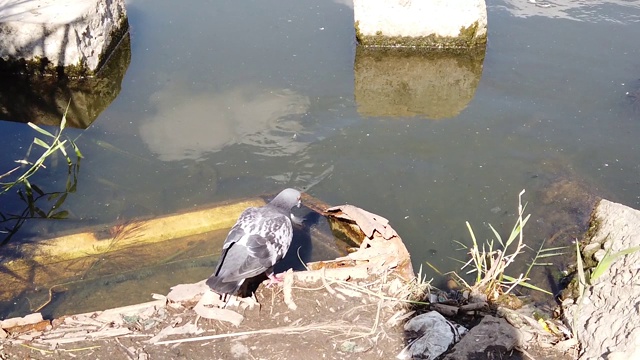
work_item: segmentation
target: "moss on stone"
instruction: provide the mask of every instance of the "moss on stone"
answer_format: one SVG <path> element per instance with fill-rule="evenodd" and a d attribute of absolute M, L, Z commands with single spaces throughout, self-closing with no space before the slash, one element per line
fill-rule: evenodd
<path fill-rule="evenodd" d="M 434 34 L 427 36 L 414 37 L 400 36 L 386 36 L 380 31 L 376 32 L 376 35 L 363 35 L 359 28 L 359 22 L 355 21 L 355 26 L 356 39 L 359 44 L 366 47 L 405 47 L 418 48 L 437 49 L 451 51 L 465 50 L 486 46 L 487 35 L 485 34 L 478 36 L 479 23 L 477 21 L 468 27 L 461 27 L 458 37 L 447 37 Z"/>
<path fill-rule="evenodd" d="M 596 210 L 600 202 L 598 201 L 593 208 L 593 210 L 591 213 L 589 221 L 589 228 L 585 233 L 583 237 L 581 242 L 586 244 L 590 243 L 592 239 L 599 230 L 600 228 L 600 220 L 596 214 Z"/>
<path fill-rule="evenodd" d="M 476 21 L 470 26 L 466 28 L 461 26 L 459 33 L 459 37 L 462 41 L 466 42 L 467 45 L 472 46 L 483 46 L 486 44 L 487 38 L 486 32 L 484 35 L 478 35 L 479 23 Z"/>
<path fill-rule="evenodd" d="M 69 65 L 59 70 L 60 71 L 66 76 L 72 78 L 77 78 L 89 76 L 93 75 L 92 71 L 90 71 L 84 61 L 81 61 L 77 64 Z"/>
<path fill-rule="evenodd" d="M 113 30 L 110 34 L 110 42 L 107 47 L 105 51 L 102 52 L 99 57 L 99 62 L 94 74 L 96 74 L 101 71 L 101 70 L 110 57 L 114 52 L 121 42 L 125 35 L 129 30 L 128 18 L 125 14 L 121 14 L 121 19 L 120 23 L 117 28 Z"/>
<path fill-rule="evenodd" d="M 31 77 L 50 76 L 61 78 L 65 77 L 72 78 L 82 78 L 96 75 L 104 65 L 111 55 L 115 50 L 129 29 L 128 18 L 123 13 L 119 26 L 110 33 L 110 42 L 105 50 L 100 56 L 98 65 L 95 71 L 90 70 L 85 61 L 81 60 L 76 64 L 69 65 L 65 67 L 57 66 L 51 62 L 45 57 L 38 57 L 28 60 L 23 58 L 17 59 L 0 59 L 0 72 Z"/>
<path fill-rule="evenodd" d="M 358 44 L 362 43 L 362 38 L 363 36 L 361 32 L 360 31 L 359 25 L 359 21 L 355 21 L 354 27 L 355 29 L 356 40 Z"/>

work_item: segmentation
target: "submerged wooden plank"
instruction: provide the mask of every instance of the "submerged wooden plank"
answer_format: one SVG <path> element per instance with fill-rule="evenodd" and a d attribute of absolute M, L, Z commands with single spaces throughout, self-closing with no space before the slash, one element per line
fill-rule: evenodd
<path fill-rule="evenodd" d="M 130 271 L 154 264 L 168 262 L 204 254 L 213 255 L 219 250 L 228 230 L 235 222 L 242 211 L 248 207 L 265 205 L 265 201 L 260 198 L 256 198 L 228 204 L 216 205 L 206 208 L 188 212 L 149 219 L 136 220 L 123 224 L 116 224 L 108 228 L 96 227 L 81 230 L 77 233 L 16 245 L 12 250 L 23 255 L 19 258 L 4 262 L 0 274 L 0 300 L 9 300 L 25 292 L 40 288 L 48 288 L 50 292 L 64 290 L 64 285 L 70 283 L 125 271 Z"/>
<path fill-rule="evenodd" d="M 0 275 L 0 301 L 27 299 L 32 312 L 48 304 L 56 293 L 64 292 L 69 293 L 95 282 L 116 283 L 121 279 L 135 278 L 154 271 L 165 264 L 188 267 L 203 263 L 211 263 L 219 253 L 228 231 L 242 211 L 248 207 L 265 205 L 263 198 L 257 198 L 207 207 L 203 209 L 151 219 L 137 220 L 124 224 L 81 229 L 79 233 L 62 236 L 30 244 L 24 244 L 19 250 L 25 257 L 4 263 Z M 320 226 L 316 224 L 299 232 L 313 242 L 303 246 L 313 250 L 315 260 L 333 258 L 342 254 L 346 244 L 337 245 L 326 223 Z M 306 194 L 302 203 L 322 218 L 321 212 L 329 206 Z M 300 254 L 292 253 L 291 258 Z"/>
<path fill-rule="evenodd" d="M 20 253 L 24 254 L 29 259 L 17 259 L 9 261 L 4 265 L 13 270 L 23 266 L 30 267 L 34 264 L 47 264 L 111 252 L 137 245 L 156 243 L 222 229 L 230 228 L 244 209 L 251 206 L 261 206 L 266 203 L 261 199 L 254 199 L 185 213 L 143 220 L 132 221 L 124 224 L 116 224 L 107 229 L 95 229 L 74 234 L 19 245 Z"/>

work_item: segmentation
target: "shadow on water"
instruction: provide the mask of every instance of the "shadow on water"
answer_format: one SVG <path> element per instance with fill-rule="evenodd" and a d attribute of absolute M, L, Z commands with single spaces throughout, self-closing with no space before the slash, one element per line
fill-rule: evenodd
<path fill-rule="evenodd" d="M 131 61 L 131 43 L 129 33 L 127 32 L 106 63 L 96 76 L 81 78 L 70 78 L 63 74 L 59 76 L 46 76 L 41 73 L 13 68 L 6 69 L 0 73 L 0 119 L 25 123 L 30 122 L 40 125 L 47 125 L 58 126 L 67 106 L 70 100 L 70 104 L 67 114 L 68 126 L 76 128 L 85 129 L 90 126 L 107 107 L 116 99 L 120 92 L 123 79 Z"/>
<path fill-rule="evenodd" d="M 357 46 L 354 66 L 355 80 L 354 94 L 359 114 L 368 117 L 401 117 L 424 116 L 431 119 L 453 118 L 461 113 L 473 98 L 481 78 L 485 53 L 485 48 L 461 54 L 435 51 L 398 49 L 370 49 Z"/>
<path fill-rule="evenodd" d="M 29 220 L 39 219 L 56 220 L 66 220 L 69 216 L 69 212 L 63 208 L 64 203 L 68 196 L 76 192 L 80 167 L 80 158 L 78 161 L 68 166 L 67 177 L 65 183 L 65 189 L 60 191 L 43 191 L 47 187 L 37 185 L 31 182 L 28 186 L 21 184 L 17 192 L 10 192 L 2 195 L 7 202 L 6 197 L 16 195 L 18 199 L 22 204 L 22 210 L 17 212 L 0 209 L 0 248 L 4 248 L 19 231 L 24 223 Z M 0 258 L 1 262 L 17 259 L 11 255 L 12 249 L 4 249 Z"/>
<path fill-rule="evenodd" d="M 274 268 L 274 273 L 279 273 L 287 270 L 291 268 L 295 271 L 305 270 L 305 264 L 309 262 L 331 259 L 339 254 L 338 249 L 334 243 L 328 243 L 326 242 L 335 240 L 327 235 L 331 234 L 327 220 L 317 212 L 306 209 L 308 212 L 301 216 L 303 223 L 294 225 L 294 236 L 289 250 L 285 256 Z M 312 237 L 318 240 L 312 242 Z"/>
<path fill-rule="evenodd" d="M 294 271 L 301 271 L 306 270 L 306 263 L 333 259 L 339 256 L 346 255 L 340 250 L 347 247 L 343 241 L 334 237 L 327 219 L 319 213 L 306 207 L 299 210 L 294 208 L 294 214 L 293 237 L 292 242 L 288 251 L 284 258 L 274 266 L 274 274 L 278 274 L 286 271 L 290 269 Z M 250 279 L 250 283 L 243 291 L 243 296 L 248 296 L 256 291 L 258 287 L 268 277 L 264 274 L 262 274 Z"/>

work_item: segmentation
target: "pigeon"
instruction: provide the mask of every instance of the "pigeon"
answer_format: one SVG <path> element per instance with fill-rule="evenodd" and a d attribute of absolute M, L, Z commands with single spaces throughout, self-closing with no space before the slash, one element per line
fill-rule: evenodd
<path fill-rule="evenodd" d="M 293 235 L 291 216 L 291 209 L 295 206 L 300 206 L 300 192 L 294 189 L 288 188 L 279 193 L 271 202 L 261 207 L 251 207 L 244 210 L 231 230 L 223 244 L 222 251 L 216 270 L 206 281 L 207 285 L 216 292 L 220 294 L 235 295 L 245 280 L 266 272 L 272 283 L 280 281 L 273 275 L 273 266 L 284 257 L 290 246 Z"/>

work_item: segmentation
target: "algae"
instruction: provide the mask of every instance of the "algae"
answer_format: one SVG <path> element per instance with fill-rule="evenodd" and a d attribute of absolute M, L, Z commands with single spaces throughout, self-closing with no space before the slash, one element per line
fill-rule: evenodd
<path fill-rule="evenodd" d="M 477 21 L 472 24 L 468 27 L 461 27 L 457 37 L 449 37 L 433 34 L 426 36 L 413 37 L 403 36 L 386 36 L 381 31 L 377 31 L 375 35 L 364 35 L 359 28 L 359 21 L 356 21 L 354 25 L 357 43 L 366 47 L 403 47 L 448 50 L 458 51 L 462 49 L 470 49 L 484 47 L 487 41 L 487 34 L 478 35 L 479 25 Z"/>
<path fill-rule="evenodd" d="M 81 60 L 77 63 L 66 66 L 58 66 L 53 63 L 46 57 L 35 57 L 28 60 L 24 58 L 12 58 L 4 59 L 0 58 L 0 73 L 33 77 L 44 77 L 51 76 L 59 78 L 82 78 L 94 76 L 100 71 L 115 50 L 121 42 L 125 35 L 129 30 L 128 17 L 123 14 L 119 26 L 110 33 L 110 41 L 104 52 L 100 55 L 98 65 L 95 70 L 90 70 L 87 65 L 85 60 Z M 49 33 L 45 31 L 45 36 Z"/>

